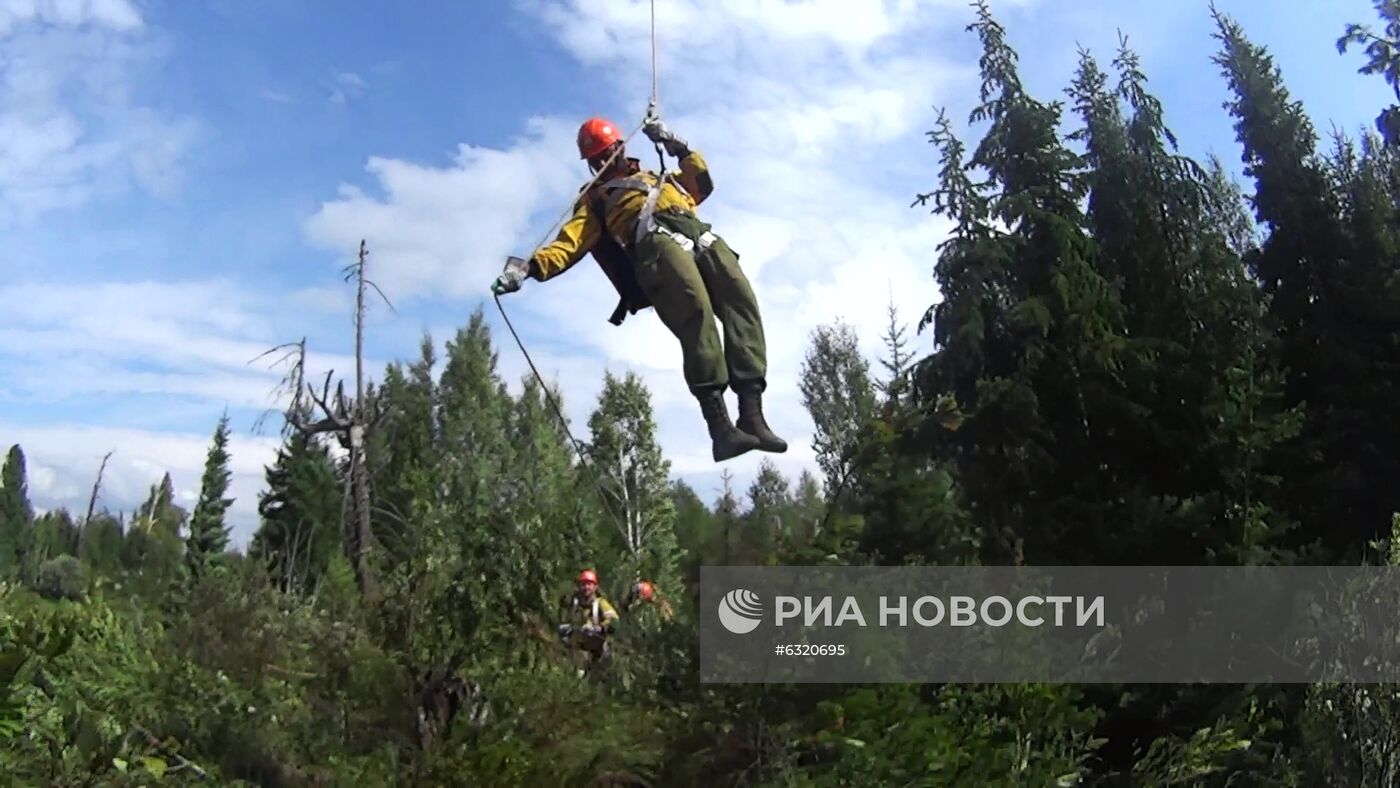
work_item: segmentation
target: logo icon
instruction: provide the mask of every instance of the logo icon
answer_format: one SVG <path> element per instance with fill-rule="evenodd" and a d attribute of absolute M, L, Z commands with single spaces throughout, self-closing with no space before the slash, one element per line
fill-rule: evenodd
<path fill-rule="evenodd" d="M 733 634 L 746 634 L 754 630 L 761 622 L 762 606 L 761 601 L 756 594 L 746 589 L 735 589 L 726 594 L 720 601 L 718 608 L 718 616 L 723 626 Z"/>

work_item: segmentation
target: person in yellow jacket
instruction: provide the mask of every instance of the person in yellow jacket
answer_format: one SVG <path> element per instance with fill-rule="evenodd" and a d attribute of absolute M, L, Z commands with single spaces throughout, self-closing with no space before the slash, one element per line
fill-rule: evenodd
<path fill-rule="evenodd" d="M 680 171 L 660 174 L 642 169 L 638 159 L 626 157 L 624 139 L 616 125 L 597 117 L 584 122 L 578 133 L 578 152 L 598 176 L 594 185 L 584 191 L 554 241 L 535 251 L 527 261 L 514 258 L 492 287 L 497 294 L 518 290 L 526 277 L 543 282 L 562 274 L 591 252 L 618 292 L 621 299 L 610 321 L 619 325 L 627 315 L 651 306 L 680 343 L 686 383 L 699 402 L 712 440 L 712 456 L 717 463 L 756 449 L 778 453 L 786 451 L 787 443 L 771 431 L 763 415 L 761 397 L 766 388 L 766 350 L 764 329 L 756 297 L 738 262 L 738 255 L 696 215 L 696 209 L 714 190 L 706 160 L 650 115 L 643 131 L 679 161 Z M 739 421 L 732 423 L 724 394 L 726 387 L 733 388 L 738 397 Z M 723 343 L 714 322 L 717 317 L 724 327 Z"/>
<path fill-rule="evenodd" d="M 607 640 L 615 631 L 618 615 L 614 607 L 599 593 L 597 575 L 592 569 L 585 569 L 580 573 L 576 592 L 567 599 L 564 612 L 565 622 L 559 625 L 558 632 L 560 639 L 567 644 L 588 653 L 592 662 L 597 662 L 608 654 Z"/>

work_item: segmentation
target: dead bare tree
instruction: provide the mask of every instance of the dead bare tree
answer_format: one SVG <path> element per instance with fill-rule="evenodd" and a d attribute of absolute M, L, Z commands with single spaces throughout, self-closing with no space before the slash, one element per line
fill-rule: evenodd
<path fill-rule="evenodd" d="M 85 518 L 78 534 L 77 555 L 82 556 L 82 548 L 94 514 L 96 502 L 99 494 L 106 465 L 115 450 L 106 453 L 101 462 L 91 493 Z"/>
<path fill-rule="evenodd" d="M 356 280 L 355 329 L 355 393 L 353 399 L 347 398 L 343 381 L 336 382 L 334 396 L 330 392 L 333 372 L 328 370 L 319 390 L 305 381 L 305 339 L 272 348 L 257 358 L 286 350 L 279 363 L 291 362 L 291 366 L 280 387 L 291 392 L 291 402 L 285 413 L 284 432 L 294 430 L 309 439 L 318 434 L 333 434 L 347 453 L 342 535 L 344 549 L 354 571 L 361 593 L 368 602 L 380 597 L 371 566 L 373 546 L 370 493 L 366 452 L 366 436 L 383 414 L 378 404 L 372 411 L 367 404 L 363 352 L 367 290 L 372 288 L 392 311 L 394 307 L 378 286 L 366 276 L 367 244 L 362 239 L 356 261 L 344 269 L 345 281 Z M 303 395 L 310 399 L 310 405 L 303 400 Z"/>

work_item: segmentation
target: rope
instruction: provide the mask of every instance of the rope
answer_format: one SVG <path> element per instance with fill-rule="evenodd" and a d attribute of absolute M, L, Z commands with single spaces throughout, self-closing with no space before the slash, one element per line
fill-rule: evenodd
<path fill-rule="evenodd" d="M 504 322 L 526 361 L 550 406 L 573 446 L 581 462 L 587 470 L 605 507 L 616 517 L 617 513 L 612 507 L 611 503 L 604 494 L 606 490 L 601 479 L 589 461 L 583 445 L 573 434 L 567 419 L 548 386 L 541 375 L 504 309 L 498 294 L 494 294 L 494 300 Z"/>
<path fill-rule="evenodd" d="M 659 106 L 658 79 L 657 54 L 657 43 L 655 13 L 655 0 L 651 0 L 650 6 L 651 10 L 651 44 L 652 88 L 651 103 L 653 107 Z"/>

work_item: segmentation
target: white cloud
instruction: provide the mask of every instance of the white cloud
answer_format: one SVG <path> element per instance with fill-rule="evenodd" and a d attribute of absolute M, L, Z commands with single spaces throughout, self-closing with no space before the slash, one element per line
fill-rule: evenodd
<path fill-rule="evenodd" d="M 166 199 L 182 187 L 184 159 L 201 128 L 189 118 L 163 115 L 134 101 L 133 88 L 162 54 L 159 39 L 149 35 L 136 8 L 125 0 L 9 0 L 0 5 L 0 96 L 0 227 L 28 224 L 49 211 L 76 207 L 99 195 L 119 195 L 132 186 Z"/>
<path fill-rule="evenodd" d="M 323 204 L 306 226 L 311 242 L 328 250 L 357 249 L 361 238 L 367 238 L 375 279 L 391 299 L 431 293 L 457 298 L 483 292 L 501 269 L 507 255 L 518 254 L 532 214 L 546 205 L 562 211 L 577 173 L 578 163 L 557 154 L 573 145 L 573 126 L 556 121 L 532 120 L 526 135 L 505 151 L 466 145 L 460 146 L 450 167 L 440 168 L 374 156 L 365 166 L 384 195 L 379 198 L 351 185 L 341 185 L 339 199 Z"/>
<path fill-rule="evenodd" d="M 0 285 L 0 298 L 11 306 L 0 314 L 0 369 L 5 370 L 0 397 L 25 402 L 54 403 L 80 395 L 163 395 L 191 397 L 213 406 L 260 409 L 278 406 L 272 395 L 285 369 L 269 368 L 277 355 L 250 364 L 271 347 L 299 337 L 278 332 L 288 318 L 279 313 L 280 302 L 228 282 L 173 283 L 141 282 L 65 286 L 42 284 Z M 329 370 L 352 371 L 353 357 L 319 352 L 315 341 L 308 341 L 307 373 L 314 378 Z M 308 308 L 294 315 L 303 323 L 295 328 L 305 334 L 305 318 L 317 316 L 314 307 L 338 306 L 332 294 L 312 290 L 293 295 L 293 301 Z M 367 368 L 377 372 L 384 364 L 370 358 Z"/>
<path fill-rule="evenodd" d="M 329 93 L 328 100 L 335 104 L 346 104 L 350 100 L 362 96 L 368 88 L 367 82 L 360 76 L 352 72 L 334 71 L 329 81 Z"/>
<path fill-rule="evenodd" d="M 92 25 L 124 32 L 140 29 L 143 25 L 140 13 L 129 0 L 3 0 L 0 4 L 0 36 L 4 36 L 17 26 L 27 23 L 38 22 L 67 26 Z"/>

